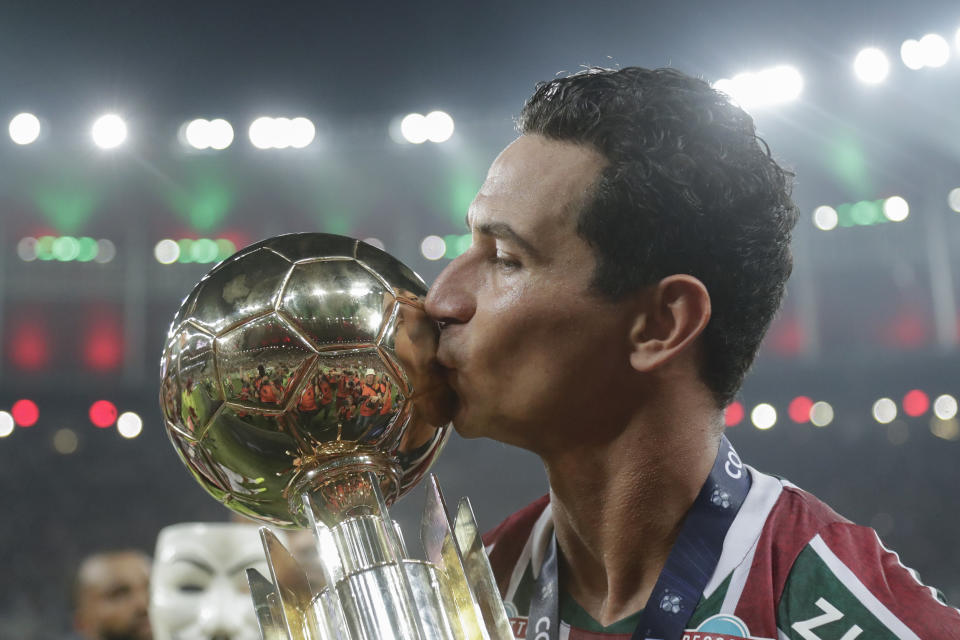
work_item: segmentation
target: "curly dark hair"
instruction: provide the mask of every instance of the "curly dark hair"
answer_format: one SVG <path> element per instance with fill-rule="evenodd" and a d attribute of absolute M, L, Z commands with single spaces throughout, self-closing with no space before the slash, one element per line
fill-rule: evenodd
<path fill-rule="evenodd" d="M 690 274 L 703 282 L 711 298 L 712 316 L 704 332 L 701 375 L 721 408 L 730 403 L 739 389 L 782 298 L 793 265 L 789 244 L 798 213 L 791 199 L 792 175 L 773 161 L 767 144 L 757 136 L 752 118 L 703 81 L 671 69 L 629 67 L 616 70 L 594 68 L 539 84 L 524 106 L 518 121 L 519 132 L 591 146 L 609 161 L 593 189 L 592 200 L 579 214 L 578 233 L 591 245 L 598 259 L 592 287 L 603 297 L 614 300 L 672 274 Z"/>

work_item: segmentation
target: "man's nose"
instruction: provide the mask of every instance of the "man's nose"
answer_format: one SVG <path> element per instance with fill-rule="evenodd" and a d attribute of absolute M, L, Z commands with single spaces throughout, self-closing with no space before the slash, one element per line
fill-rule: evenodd
<path fill-rule="evenodd" d="M 425 303 L 425 309 L 428 315 L 435 321 L 447 324 L 454 323 L 465 323 L 471 318 L 475 310 L 475 298 L 470 276 L 471 259 L 468 251 L 455 259 L 443 269 L 428 291 Z"/>

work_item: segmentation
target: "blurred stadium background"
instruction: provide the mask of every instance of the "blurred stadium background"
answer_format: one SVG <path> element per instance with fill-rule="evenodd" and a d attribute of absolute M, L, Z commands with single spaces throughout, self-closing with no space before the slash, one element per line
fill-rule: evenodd
<path fill-rule="evenodd" d="M 673 66 L 717 83 L 749 110 L 776 156 L 798 175 L 795 197 L 802 214 L 795 235 L 795 269 L 787 298 L 737 404 L 728 413 L 731 438 L 746 461 L 814 492 L 852 520 L 875 527 L 887 544 L 956 605 L 960 600 L 960 436 L 960 349 L 960 11 L 953 2 L 864 2 L 508 3 L 163 3 L 11 3 L 0 9 L 0 117 L 10 130 L 0 141 L 0 478 L 2 490 L 0 637 L 59 638 L 69 627 L 68 581 L 75 562 L 89 551 L 120 546 L 151 550 L 160 527 L 184 520 L 226 520 L 230 514 L 195 485 L 165 439 L 158 407 L 158 362 L 163 336 L 180 300 L 214 262 L 251 241 L 280 233 L 318 230 L 372 239 L 430 280 L 464 248 L 463 216 L 493 157 L 513 137 L 512 118 L 537 81 L 585 66 Z M 493 443 L 453 437 L 435 469 L 449 497 L 470 495 L 484 529 L 545 491 L 543 473 L 534 457 Z M 393 510 L 411 536 L 418 520 L 422 489 Z"/>

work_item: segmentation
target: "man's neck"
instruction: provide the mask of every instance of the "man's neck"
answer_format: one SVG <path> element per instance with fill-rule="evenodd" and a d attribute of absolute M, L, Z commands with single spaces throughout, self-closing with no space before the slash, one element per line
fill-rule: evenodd
<path fill-rule="evenodd" d="M 559 550 L 561 586 L 599 623 L 608 625 L 637 611 L 645 606 L 676 539 L 685 515 L 695 500 L 712 467 L 719 445 L 717 430 L 708 414 L 695 419 L 692 415 L 668 429 L 638 419 L 609 442 L 571 448 L 543 457 L 550 483 L 552 510 Z"/>

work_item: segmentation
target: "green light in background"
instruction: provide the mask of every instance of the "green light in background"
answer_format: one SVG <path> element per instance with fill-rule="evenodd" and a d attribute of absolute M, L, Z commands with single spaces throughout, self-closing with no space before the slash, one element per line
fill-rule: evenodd
<path fill-rule="evenodd" d="M 882 221 L 886 221 L 882 213 L 881 203 L 877 201 L 871 201 L 863 200 L 852 205 L 850 212 L 850 217 L 855 224 L 865 226 L 875 224 Z"/>
<path fill-rule="evenodd" d="M 216 259 L 219 261 L 228 258 L 236 252 L 236 247 L 232 241 L 224 238 L 216 239 L 217 254 Z"/>
<path fill-rule="evenodd" d="M 462 171 L 457 171 L 447 185 L 447 200 L 444 204 L 444 208 L 448 211 L 452 221 L 458 225 L 462 224 L 470 205 L 478 192 L 482 181 L 477 177 L 484 175 L 480 173 L 469 173 Z"/>
<path fill-rule="evenodd" d="M 34 194 L 33 200 L 35 204 L 50 224 L 54 226 L 60 233 L 75 233 L 89 220 L 98 202 L 99 198 L 91 191 L 80 188 L 40 188 Z"/>
<path fill-rule="evenodd" d="M 472 238 L 471 234 L 466 234 L 462 235 L 452 234 L 444 237 L 446 249 L 444 256 L 449 259 L 453 259 L 464 253 L 470 246 Z"/>
<path fill-rule="evenodd" d="M 826 164 L 840 184 L 854 197 L 861 197 L 874 191 L 870 179 L 866 157 L 858 140 L 853 135 L 844 135 L 832 140 L 827 149 Z"/>
<path fill-rule="evenodd" d="M 323 221 L 321 227 L 321 232 L 342 235 L 350 235 L 351 226 L 349 216 L 338 214 L 330 214 L 323 217 Z"/>
<path fill-rule="evenodd" d="M 201 238 L 193 242 L 190 252 L 190 255 L 193 261 L 199 263 L 209 263 L 217 260 L 218 250 L 216 242 L 207 238 Z"/>
<path fill-rule="evenodd" d="M 78 239 L 78 253 L 76 259 L 82 262 L 88 262 L 94 259 L 98 253 L 98 248 L 97 241 L 90 237 L 82 237 Z"/>
<path fill-rule="evenodd" d="M 54 259 L 53 246 L 56 238 L 52 236 L 42 236 L 37 239 L 36 250 L 37 259 L 45 261 L 49 261 Z"/>
<path fill-rule="evenodd" d="M 69 236 L 62 236 L 55 239 L 52 245 L 52 253 L 55 259 L 59 261 L 70 261 L 75 259 L 79 256 L 80 244 L 76 238 Z"/>
<path fill-rule="evenodd" d="M 193 241 L 189 239 L 181 239 L 177 241 L 179 248 L 179 256 L 178 261 L 182 263 L 187 263 L 192 262 L 192 249 Z"/>
<path fill-rule="evenodd" d="M 235 197 L 228 185 L 215 175 L 196 176 L 193 186 L 175 188 L 165 192 L 164 197 L 175 212 L 188 222 L 191 227 L 201 233 L 208 232 L 216 228 L 226 218 L 234 203 Z"/>

